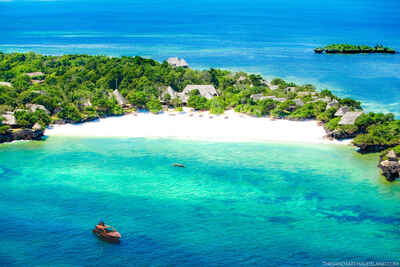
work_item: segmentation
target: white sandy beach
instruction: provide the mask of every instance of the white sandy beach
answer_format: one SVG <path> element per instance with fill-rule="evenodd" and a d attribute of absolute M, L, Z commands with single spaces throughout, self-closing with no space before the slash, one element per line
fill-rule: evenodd
<path fill-rule="evenodd" d="M 46 130 L 45 135 L 50 136 L 115 137 L 137 137 L 160 138 L 174 138 L 198 140 L 225 141 L 239 141 L 243 142 L 254 141 L 296 142 L 307 143 L 319 143 L 330 144 L 339 143 L 348 144 L 349 141 L 340 142 L 336 141 L 332 141 L 325 138 L 326 133 L 322 127 L 318 125 L 316 121 L 299 121 L 273 120 L 269 118 L 257 118 L 237 113 L 231 110 L 222 115 L 211 115 L 207 112 L 163 112 L 162 114 L 140 113 L 102 119 L 97 121 L 78 124 L 55 125 Z"/>

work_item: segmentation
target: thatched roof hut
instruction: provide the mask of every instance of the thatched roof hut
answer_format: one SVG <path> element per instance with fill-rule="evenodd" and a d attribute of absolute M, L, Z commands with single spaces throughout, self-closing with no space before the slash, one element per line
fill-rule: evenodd
<path fill-rule="evenodd" d="M 40 109 L 44 111 L 45 113 L 50 114 L 50 113 L 43 105 L 35 104 L 27 104 L 26 106 L 31 112 L 35 112 L 38 109 Z"/>
<path fill-rule="evenodd" d="M 86 108 L 87 108 L 92 106 L 91 100 L 88 98 L 81 98 L 79 101 L 79 106 Z"/>
<path fill-rule="evenodd" d="M 250 96 L 251 99 L 255 101 L 263 100 L 264 99 L 268 99 L 268 96 L 264 96 L 264 95 L 260 93 L 261 94 L 254 94 Z"/>
<path fill-rule="evenodd" d="M 38 123 L 37 122 L 33 125 L 32 130 L 36 131 L 41 130 L 42 130 L 42 126 Z"/>
<path fill-rule="evenodd" d="M 31 80 L 32 84 L 39 84 L 44 82 L 44 80 Z"/>
<path fill-rule="evenodd" d="M 12 87 L 12 84 L 9 82 L 0 82 L 0 86 Z"/>
<path fill-rule="evenodd" d="M 172 58 L 168 58 L 167 61 L 168 64 L 174 67 L 181 67 L 188 68 L 189 66 L 187 62 L 186 63 L 185 59 L 176 57 L 170 57 Z"/>
<path fill-rule="evenodd" d="M 339 117 L 337 116 L 342 116 L 351 109 L 347 106 L 342 106 L 344 107 L 339 108 L 334 115 L 334 116 Z"/>
<path fill-rule="evenodd" d="M 270 99 L 274 101 L 280 102 L 284 102 L 288 99 L 284 98 L 279 98 L 275 96 L 265 96 L 261 99 Z"/>
<path fill-rule="evenodd" d="M 335 108 L 339 106 L 339 104 L 338 100 L 334 99 L 328 103 L 326 107 L 326 109 L 334 108 L 335 106 Z"/>
<path fill-rule="evenodd" d="M 167 86 L 169 87 L 159 88 L 160 94 L 160 100 L 163 101 L 164 101 L 167 94 L 169 94 L 172 100 L 173 99 L 178 97 L 178 92 L 176 92 L 171 86 Z"/>
<path fill-rule="evenodd" d="M 237 82 L 241 82 L 247 80 L 247 77 L 242 75 L 237 79 Z"/>
<path fill-rule="evenodd" d="M 26 73 L 26 75 L 32 78 L 35 77 L 42 76 L 45 74 L 42 72 L 33 72 L 29 73 Z"/>
<path fill-rule="evenodd" d="M 213 97 L 218 95 L 218 94 L 214 86 L 212 85 L 187 85 L 183 91 L 184 92 L 180 93 L 177 94 L 180 99 L 181 99 L 183 103 L 187 103 L 187 102 L 189 98 L 189 93 L 192 91 L 197 89 L 199 91 L 200 95 L 208 99 L 212 99 Z"/>
<path fill-rule="evenodd" d="M 317 95 L 317 92 L 309 91 L 300 91 L 302 92 L 297 92 L 297 95 L 301 97 L 308 96 L 310 95 L 313 96 Z"/>
<path fill-rule="evenodd" d="M 339 123 L 339 125 L 353 125 L 358 117 L 364 113 L 359 111 L 357 112 L 352 112 L 348 111 L 350 112 L 346 112 L 342 117 Z"/>
<path fill-rule="evenodd" d="M 304 102 L 300 99 L 294 99 L 293 102 L 295 102 L 296 106 L 304 106 Z"/>
<path fill-rule="evenodd" d="M 301 91 L 303 92 L 298 92 L 297 95 L 301 97 L 307 96 L 312 94 L 310 93 L 312 92 L 305 91 Z"/>
<path fill-rule="evenodd" d="M 2 124 L 12 126 L 17 126 L 17 122 L 13 112 L 7 112 L 1 115 L 2 119 L 3 117 Z"/>
<path fill-rule="evenodd" d="M 394 150 L 390 150 L 387 154 L 386 156 L 387 156 L 390 161 L 398 161 L 398 158 Z"/>
<path fill-rule="evenodd" d="M 118 104 L 122 106 L 127 106 L 129 103 L 116 88 L 112 93 L 112 94 L 115 98 Z"/>

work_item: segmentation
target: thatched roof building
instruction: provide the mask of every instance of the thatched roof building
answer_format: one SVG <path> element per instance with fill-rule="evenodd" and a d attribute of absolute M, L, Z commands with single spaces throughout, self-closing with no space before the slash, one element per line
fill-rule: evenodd
<path fill-rule="evenodd" d="M 12 84 L 9 82 L 0 82 L 0 86 L 3 86 L 12 87 Z"/>
<path fill-rule="evenodd" d="M 92 106 L 91 100 L 88 98 L 81 98 L 79 102 L 79 105 L 82 107 L 87 108 Z"/>
<path fill-rule="evenodd" d="M 307 91 L 300 91 L 302 92 L 297 92 L 297 95 L 301 97 L 307 96 L 310 95 L 314 96 L 318 93 L 315 92 Z"/>
<path fill-rule="evenodd" d="M 17 122 L 13 112 L 7 112 L 1 115 L 2 119 L 3 117 L 2 124 L 12 126 L 17 126 Z"/>
<path fill-rule="evenodd" d="M 187 62 L 186 63 L 185 59 L 176 57 L 170 57 L 172 58 L 168 58 L 167 61 L 168 64 L 174 67 L 181 67 L 188 68 L 189 66 Z"/>
<path fill-rule="evenodd" d="M 293 102 L 295 102 L 296 106 L 304 106 L 305 105 L 303 101 L 300 99 L 294 99 Z"/>
<path fill-rule="evenodd" d="M 264 95 L 260 93 L 261 94 L 254 94 L 250 96 L 251 99 L 255 101 L 264 100 L 264 99 L 268 99 L 268 96 L 264 96 Z"/>
<path fill-rule="evenodd" d="M 159 88 L 160 94 L 160 100 L 163 101 L 164 101 L 167 94 L 170 95 L 171 99 L 178 98 L 178 94 L 180 94 L 174 90 L 171 86 L 167 86 L 169 87 Z"/>
<path fill-rule="evenodd" d="M 339 123 L 339 125 L 353 125 L 358 117 L 364 113 L 359 111 L 357 112 L 352 112 L 348 111 L 350 112 L 346 112 L 342 117 Z"/>
<path fill-rule="evenodd" d="M 386 156 L 387 156 L 390 161 L 397 161 L 398 159 L 398 158 L 394 150 L 390 150 L 387 154 Z"/>
<path fill-rule="evenodd" d="M 115 98 L 118 104 L 122 106 L 126 106 L 130 104 L 129 103 L 116 88 L 112 93 L 112 94 Z"/>
<path fill-rule="evenodd" d="M 288 99 L 284 98 L 279 98 L 275 96 L 265 96 L 261 99 L 259 100 L 266 99 L 270 99 L 274 101 L 280 102 L 284 102 Z"/>
<path fill-rule="evenodd" d="M 247 80 L 247 77 L 242 75 L 237 79 L 237 82 L 241 82 Z"/>
<path fill-rule="evenodd" d="M 335 108 L 339 106 L 339 102 L 335 99 L 334 99 L 328 103 L 326 107 L 326 109 L 329 109 L 335 107 Z"/>
<path fill-rule="evenodd" d="M 44 80 L 32 80 L 32 82 L 31 80 L 32 84 L 39 84 L 44 82 Z"/>
<path fill-rule="evenodd" d="M 45 113 L 50 114 L 50 113 L 43 105 L 35 104 L 27 104 L 26 106 L 31 112 L 35 112 L 38 109 L 40 109 L 44 111 Z"/>
<path fill-rule="evenodd" d="M 184 92 L 180 93 L 177 94 L 180 99 L 181 99 L 183 103 L 187 103 L 187 100 L 188 102 L 190 92 L 197 89 L 199 91 L 200 95 L 208 99 L 212 99 L 213 97 L 218 95 L 218 94 L 214 86 L 212 85 L 187 85 L 183 91 Z"/>
<path fill-rule="evenodd" d="M 42 76 L 45 74 L 42 72 L 33 72 L 29 73 L 26 73 L 26 75 L 32 78 L 35 77 Z"/>
<path fill-rule="evenodd" d="M 36 131 L 41 130 L 42 130 L 42 126 L 38 123 L 37 122 L 33 125 L 32 130 Z"/>
<path fill-rule="evenodd" d="M 337 116 L 342 116 L 351 109 L 347 106 L 342 106 L 344 107 L 339 108 L 334 115 L 334 116 L 339 117 Z"/>

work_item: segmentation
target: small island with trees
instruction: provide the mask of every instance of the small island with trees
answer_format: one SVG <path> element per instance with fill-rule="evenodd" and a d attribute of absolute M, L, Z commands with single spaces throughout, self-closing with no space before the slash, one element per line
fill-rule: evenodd
<path fill-rule="evenodd" d="M 8 54 L 0 52 L 0 143 L 16 140 L 41 139 L 47 126 L 54 124 L 79 123 L 106 117 L 127 114 L 144 108 L 155 114 L 166 108 L 181 110 L 185 106 L 198 110 L 208 110 L 214 114 L 222 114 L 228 109 L 258 117 L 268 116 L 272 118 L 291 120 L 317 120 L 325 129 L 329 138 L 340 139 L 354 138 L 353 143 L 361 153 L 382 152 L 380 166 L 388 180 L 393 180 L 399 177 L 400 163 L 397 157 L 400 153 L 400 120 L 396 120 L 393 114 L 363 112 L 360 102 L 349 98 L 340 98 L 327 89 L 319 91 L 311 84 L 300 85 L 277 78 L 267 82 L 260 75 L 216 69 L 202 70 L 195 70 L 186 66 L 176 66 L 165 61 L 160 63 L 154 60 L 137 57 L 116 57 L 81 55 L 46 56 L 33 53 L 12 53 Z"/>
<path fill-rule="evenodd" d="M 320 47 L 314 49 L 314 52 L 318 54 L 326 53 L 327 54 L 362 54 L 360 53 L 369 54 L 379 53 L 384 54 L 394 54 L 397 52 L 394 49 L 380 45 L 375 45 L 377 46 L 372 47 L 365 45 L 360 45 L 340 44 L 331 44 L 322 48 Z"/>

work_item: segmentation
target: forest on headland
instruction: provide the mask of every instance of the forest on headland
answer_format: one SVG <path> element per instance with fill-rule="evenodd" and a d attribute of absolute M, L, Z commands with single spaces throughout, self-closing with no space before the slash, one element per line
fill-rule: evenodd
<path fill-rule="evenodd" d="M 360 102 L 349 98 L 340 98 L 327 89 L 319 91 L 311 84 L 300 85 L 277 78 L 267 82 L 260 75 L 216 69 L 196 70 L 186 67 L 173 66 L 166 61 L 160 63 L 154 60 L 140 57 L 118 57 L 79 55 L 50 56 L 31 53 L 0 53 L 0 135 L 5 135 L 24 129 L 42 129 L 51 124 L 84 122 L 103 117 L 119 115 L 144 109 L 157 113 L 167 106 L 179 110 L 185 105 L 198 110 L 208 110 L 212 113 L 220 114 L 229 109 L 255 116 L 269 116 L 280 119 L 301 120 L 316 119 L 322 123 L 330 137 L 337 139 L 354 138 L 353 144 L 360 148 L 360 152 L 375 152 L 398 146 L 400 142 L 400 121 L 395 119 L 394 114 L 372 113 L 363 113 Z"/>

